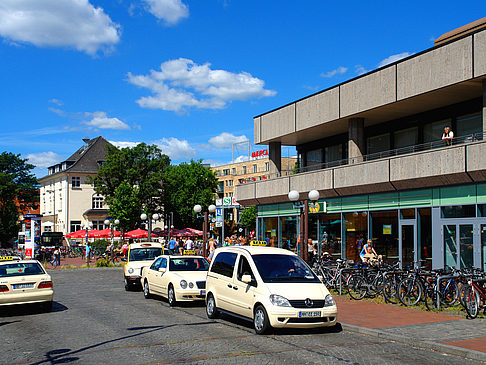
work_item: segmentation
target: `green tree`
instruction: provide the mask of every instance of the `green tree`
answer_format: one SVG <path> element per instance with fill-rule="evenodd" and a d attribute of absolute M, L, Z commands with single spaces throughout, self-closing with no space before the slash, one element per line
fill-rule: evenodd
<path fill-rule="evenodd" d="M 141 208 L 139 205 L 139 196 L 138 198 L 139 191 L 138 187 L 131 187 L 128 182 L 124 181 L 115 189 L 113 196 L 106 199 L 109 206 L 109 210 L 110 216 L 117 218 L 120 222 L 117 228 L 123 232 L 126 232 L 136 227 L 137 224 L 140 220 Z"/>
<path fill-rule="evenodd" d="M 100 167 L 96 176 L 92 181 L 96 192 L 104 196 L 108 204 L 112 204 L 116 205 L 116 200 L 122 196 L 116 193 L 117 189 L 125 182 L 129 187 L 137 187 L 136 202 L 139 208 L 138 216 L 142 211 L 152 213 L 161 212 L 163 209 L 163 176 L 166 169 L 170 163 L 170 158 L 166 155 L 155 145 L 148 145 L 142 143 L 132 148 L 125 148 L 119 149 L 111 145 L 107 145 L 107 153 L 105 163 Z M 132 193 L 131 198 L 136 199 Z M 137 221 L 140 222 L 139 216 Z M 116 218 L 120 219 L 116 214 Z"/>
<path fill-rule="evenodd" d="M 241 215 L 240 221 L 243 226 L 249 230 L 254 230 L 256 226 L 256 216 L 257 210 L 256 212 L 256 207 L 252 206 L 254 207 L 249 207 L 244 210 Z"/>
<path fill-rule="evenodd" d="M 35 166 L 27 163 L 27 159 L 22 159 L 19 154 L 15 154 L 3 151 L 0 155 L 0 246 L 4 247 L 10 239 L 16 236 L 20 228 L 18 223 L 19 215 L 19 207 L 21 211 L 28 208 L 37 208 L 39 200 L 39 187 L 36 178 L 32 172 Z"/>
<path fill-rule="evenodd" d="M 182 163 L 178 165 L 172 165 L 168 167 L 164 175 L 165 212 L 174 212 L 174 225 L 177 227 L 199 227 L 202 223 L 201 219 L 198 219 L 193 211 L 194 205 L 199 204 L 206 210 L 208 206 L 214 203 L 216 189 L 218 182 L 214 172 L 208 167 L 202 165 L 201 160 L 197 161 L 191 160 L 191 163 Z"/>

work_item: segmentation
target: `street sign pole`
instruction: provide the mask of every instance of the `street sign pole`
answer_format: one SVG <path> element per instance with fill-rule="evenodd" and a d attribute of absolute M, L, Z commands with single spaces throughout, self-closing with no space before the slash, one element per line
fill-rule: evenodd
<path fill-rule="evenodd" d="M 222 238 L 221 243 L 222 245 L 224 241 L 224 237 L 225 231 L 224 233 L 225 228 L 225 224 L 224 217 L 225 217 L 224 213 L 224 209 L 225 209 L 223 205 L 222 210 Z"/>

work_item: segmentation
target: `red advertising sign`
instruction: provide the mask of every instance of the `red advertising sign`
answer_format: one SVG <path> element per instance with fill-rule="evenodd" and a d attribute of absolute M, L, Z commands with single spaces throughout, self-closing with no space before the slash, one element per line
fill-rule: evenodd
<path fill-rule="evenodd" d="M 253 152 L 252 153 L 251 157 L 253 158 L 257 157 L 264 156 L 268 155 L 268 150 L 266 149 L 262 150 L 261 150 Z"/>

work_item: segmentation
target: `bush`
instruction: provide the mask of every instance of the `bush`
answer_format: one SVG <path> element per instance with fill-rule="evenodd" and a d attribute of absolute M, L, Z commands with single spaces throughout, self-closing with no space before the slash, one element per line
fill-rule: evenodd
<path fill-rule="evenodd" d="M 91 243 L 91 247 L 94 253 L 98 253 L 100 254 L 106 251 L 107 246 L 110 244 L 110 241 L 102 239 L 98 239 Z"/>
<path fill-rule="evenodd" d="M 112 262 L 108 259 L 106 258 L 100 258 L 96 260 L 96 267 L 110 267 L 114 266 Z"/>

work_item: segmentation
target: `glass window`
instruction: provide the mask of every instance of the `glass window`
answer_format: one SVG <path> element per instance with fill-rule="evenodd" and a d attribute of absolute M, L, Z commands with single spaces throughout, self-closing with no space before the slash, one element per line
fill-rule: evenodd
<path fill-rule="evenodd" d="M 374 212 L 371 214 L 372 234 L 372 238 L 375 250 L 378 255 L 383 255 L 384 261 L 390 263 L 399 259 L 399 252 L 398 245 L 399 241 L 398 222 L 398 211 L 389 211 L 387 212 Z"/>
<path fill-rule="evenodd" d="M 81 221 L 71 221 L 70 224 L 70 231 L 71 233 L 76 231 L 81 230 Z"/>
<path fill-rule="evenodd" d="M 160 267 L 163 268 L 167 268 L 167 258 L 162 258 L 162 261 Z"/>
<path fill-rule="evenodd" d="M 343 151 L 342 144 L 337 145 L 325 147 L 325 162 L 329 162 L 336 161 L 343 159 L 342 152 Z"/>
<path fill-rule="evenodd" d="M 461 206 L 449 206 L 443 207 L 441 208 L 441 212 L 442 218 L 467 218 L 474 217 L 476 216 L 475 207 L 474 205 L 463 205 Z"/>
<path fill-rule="evenodd" d="M 81 181 L 80 177 L 72 177 L 72 188 L 79 188 L 80 186 L 80 181 Z"/>
<path fill-rule="evenodd" d="M 15 263 L 7 264 L 0 266 L 0 277 L 11 277 L 15 276 L 36 275 L 43 275 L 46 273 L 40 264 L 36 263 L 23 263 L 17 262 Z M 28 279 L 33 281 L 33 279 Z"/>
<path fill-rule="evenodd" d="M 269 162 L 266 162 L 265 165 L 265 171 L 269 171 Z"/>
<path fill-rule="evenodd" d="M 169 262 L 169 271 L 207 271 L 209 267 L 209 263 L 203 258 L 185 257 L 187 258 L 171 258 Z"/>
<path fill-rule="evenodd" d="M 232 174 L 235 175 L 236 175 L 236 168 L 232 168 Z"/>
<path fill-rule="evenodd" d="M 414 128 L 410 128 L 401 130 L 394 132 L 394 148 L 397 149 L 415 145 L 417 145 L 419 140 L 418 139 L 418 127 L 412 127 Z"/>
<path fill-rule="evenodd" d="M 481 217 L 486 217 L 486 204 L 480 204 L 482 205 L 478 205 L 478 216 Z"/>
<path fill-rule="evenodd" d="M 460 260 L 460 269 L 473 267 L 473 225 L 468 224 L 466 225 L 459 225 L 459 238 Z"/>
<path fill-rule="evenodd" d="M 281 243 L 282 241 L 282 248 L 294 251 L 295 253 L 297 250 L 297 243 L 298 233 L 297 216 L 291 216 L 287 217 L 280 217 L 281 222 L 282 236 Z"/>
<path fill-rule="evenodd" d="M 424 138 L 424 142 L 429 142 L 441 140 L 442 136 L 444 132 L 444 128 L 451 125 L 451 120 L 449 119 L 444 119 L 446 120 L 442 120 L 430 123 L 425 124 L 423 128 Z"/>
<path fill-rule="evenodd" d="M 322 253 L 326 252 L 340 259 L 341 255 L 341 214 L 326 214 L 320 216 L 320 235 L 319 233 L 320 251 Z"/>
<path fill-rule="evenodd" d="M 482 115 L 478 113 L 474 114 L 471 114 L 463 116 L 457 118 L 456 123 L 456 132 L 455 136 L 465 136 L 477 133 L 482 133 L 483 129 Z"/>
<path fill-rule="evenodd" d="M 315 149 L 313 150 L 307 151 L 306 156 L 307 166 L 317 165 L 322 163 L 322 149 Z"/>
<path fill-rule="evenodd" d="M 102 209 L 103 207 L 103 197 L 93 197 L 92 200 L 92 209 Z"/>
<path fill-rule="evenodd" d="M 211 272 L 223 275 L 228 277 L 232 277 L 237 256 L 237 253 L 224 252 L 220 252 L 216 257 L 211 267 Z"/>
<path fill-rule="evenodd" d="M 242 167 L 243 173 L 242 171 L 243 175 L 247 173 L 247 167 L 245 166 Z"/>
<path fill-rule="evenodd" d="M 443 232 L 444 254 L 444 261 L 445 265 L 456 268 L 457 264 L 457 256 L 456 233 L 456 225 L 443 225 Z"/>
<path fill-rule="evenodd" d="M 321 281 L 317 277 L 301 258 L 294 255 L 264 254 L 262 255 L 253 255 L 253 260 L 263 281 L 268 283 L 273 282 L 285 283 L 298 282 L 304 283 L 309 282 L 317 282 Z"/>
<path fill-rule="evenodd" d="M 419 227 L 418 230 L 418 248 L 419 252 L 418 256 L 418 260 L 425 260 L 420 264 L 426 267 L 429 271 L 432 267 L 432 227 L 431 208 L 423 208 L 418 210 L 419 219 L 418 222 Z"/>
<path fill-rule="evenodd" d="M 404 209 L 400 210 L 401 218 L 402 219 L 414 219 L 415 217 L 415 209 L 413 208 L 409 208 L 411 209 Z"/>
<path fill-rule="evenodd" d="M 265 218 L 265 227 L 264 238 L 266 242 L 267 240 L 268 245 L 272 247 L 277 247 L 278 245 L 278 218 L 276 217 L 273 217 L 269 218 Z"/>
<path fill-rule="evenodd" d="M 150 267 L 151 270 L 157 271 L 159 268 L 160 264 L 162 260 L 162 258 L 160 258 L 156 260 Z"/>
<path fill-rule="evenodd" d="M 482 261 L 482 270 L 485 271 L 486 271 L 486 225 L 481 225 L 481 243 Z"/>
<path fill-rule="evenodd" d="M 390 135 L 391 134 L 387 133 L 386 134 L 382 134 L 377 136 L 369 137 L 368 136 L 367 143 L 367 153 L 370 154 L 386 151 L 390 150 Z"/>
<path fill-rule="evenodd" d="M 255 163 L 253 166 L 253 173 L 257 173 L 257 166 Z"/>
<path fill-rule="evenodd" d="M 158 256 L 162 255 L 162 248 L 155 248 L 151 247 L 153 248 L 135 248 L 130 250 L 129 257 L 129 261 L 149 261 L 153 260 Z"/>
<path fill-rule="evenodd" d="M 240 254 L 240 258 L 237 273 L 237 279 L 241 281 L 243 275 L 250 275 L 251 277 L 252 283 L 249 284 L 251 285 L 256 286 L 256 280 L 254 276 L 253 272 L 248 261 L 245 256 L 241 255 Z"/>
<path fill-rule="evenodd" d="M 358 263 L 362 260 L 358 257 L 363 246 L 366 242 L 368 232 L 367 223 L 367 212 L 356 212 L 344 214 L 345 224 L 345 243 L 346 259 L 353 260 Z"/>

